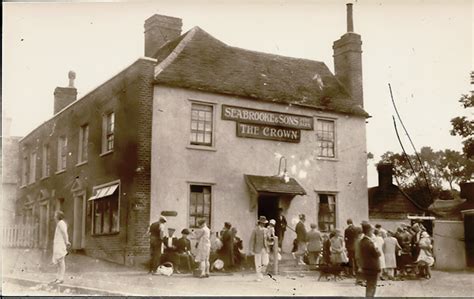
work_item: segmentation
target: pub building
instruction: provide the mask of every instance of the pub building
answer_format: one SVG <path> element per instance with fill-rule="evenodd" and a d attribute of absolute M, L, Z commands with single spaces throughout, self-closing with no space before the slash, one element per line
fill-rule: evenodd
<path fill-rule="evenodd" d="M 147 227 L 162 214 L 169 215 L 167 226 L 180 230 L 185 227 L 196 228 L 198 219 L 205 218 L 213 232 L 218 232 L 226 221 L 236 226 L 247 253 L 250 233 L 259 215 L 265 215 L 269 220 L 276 217 L 278 209 L 282 208 L 290 227 L 294 228 L 298 214 L 306 213 L 307 224 L 315 222 L 323 231 L 343 227 L 348 217 L 357 222 L 368 218 L 366 159 L 366 113 L 363 108 L 361 56 L 361 37 L 353 32 L 352 5 L 347 4 L 347 32 L 333 44 L 335 75 L 323 62 L 250 51 L 225 44 L 198 27 L 181 34 L 182 20 L 174 17 L 154 15 L 145 21 L 145 56 L 79 99 L 74 85 L 75 73 L 69 73 L 69 86 L 55 88 L 54 116 L 35 129 L 20 141 L 19 195 L 16 208 L 27 223 L 32 221 L 40 226 L 41 245 L 46 251 L 51 248 L 54 229 L 53 211 L 59 209 L 65 212 L 73 248 L 88 255 L 130 265 L 138 264 L 149 256 Z M 287 230 L 282 250 L 289 252 L 295 235 L 291 230 Z"/>

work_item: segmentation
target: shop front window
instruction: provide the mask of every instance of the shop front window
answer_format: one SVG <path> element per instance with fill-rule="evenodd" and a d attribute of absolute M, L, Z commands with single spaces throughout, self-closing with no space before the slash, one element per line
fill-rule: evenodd
<path fill-rule="evenodd" d="M 334 194 L 322 194 L 318 194 L 319 198 L 318 222 L 318 226 L 321 231 L 331 231 L 335 229 L 336 225 L 336 200 Z"/>
<path fill-rule="evenodd" d="M 205 219 L 209 227 L 210 226 L 211 214 L 211 186 L 195 185 L 190 185 L 190 195 L 189 218 L 189 224 L 190 228 L 198 228 L 198 221 L 201 219 Z"/>

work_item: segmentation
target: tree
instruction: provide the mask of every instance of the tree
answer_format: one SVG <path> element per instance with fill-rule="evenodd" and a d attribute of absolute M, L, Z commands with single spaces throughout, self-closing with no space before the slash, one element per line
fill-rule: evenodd
<path fill-rule="evenodd" d="M 443 153 L 443 155 L 438 166 L 441 176 L 449 185 L 451 190 L 453 190 L 453 183 L 459 184 L 460 182 L 467 181 L 471 180 L 474 172 L 474 163 L 472 159 L 468 159 L 460 153 L 452 150 L 446 149 Z"/>
<path fill-rule="evenodd" d="M 455 136 L 459 136 L 463 138 L 463 151 L 468 159 L 474 158 L 474 123 L 473 119 L 465 116 L 459 116 L 451 119 L 452 128 L 450 131 L 451 135 Z M 474 106 L 474 92 L 471 92 L 471 96 L 466 94 L 462 95 L 459 101 L 465 109 L 472 109 Z M 471 72 L 471 85 L 474 85 L 474 72 Z M 470 113 L 471 117 L 472 117 L 473 113 Z"/>

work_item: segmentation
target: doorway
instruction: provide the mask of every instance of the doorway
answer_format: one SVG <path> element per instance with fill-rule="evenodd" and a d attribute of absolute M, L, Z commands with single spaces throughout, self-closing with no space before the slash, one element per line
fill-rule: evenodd
<path fill-rule="evenodd" d="M 73 214 L 74 212 L 73 223 L 73 232 L 72 245 L 72 249 L 83 249 L 85 246 L 85 231 L 86 209 L 86 198 L 85 193 L 81 193 L 74 196 L 74 207 Z"/>
<path fill-rule="evenodd" d="M 49 237 L 49 224 L 50 220 L 49 205 L 49 201 L 42 201 L 44 202 L 40 203 L 39 210 L 39 245 L 41 249 L 47 248 Z"/>
<path fill-rule="evenodd" d="M 278 215 L 279 201 L 279 195 L 259 195 L 258 200 L 258 216 L 265 216 L 268 220 L 272 219 L 276 219 Z"/>

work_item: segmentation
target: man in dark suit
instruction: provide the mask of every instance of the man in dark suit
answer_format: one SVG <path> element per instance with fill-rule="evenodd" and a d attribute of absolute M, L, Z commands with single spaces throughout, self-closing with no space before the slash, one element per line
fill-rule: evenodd
<path fill-rule="evenodd" d="M 303 257 L 306 251 L 307 236 L 307 232 L 304 224 L 305 220 L 305 215 L 300 213 L 299 218 L 300 219 L 295 228 L 297 243 L 298 243 L 296 257 L 297 255 L 297 263 L 301 265 L 306 263 L 303 262 Z"/>
<path fill-rule="evenodd" d="M 355 252 L 355 248 L 354 248 L 356 236 L 356 229 L 353 223 L 352 219 L 348 219 L 347 222 L 348 227 L 346 228 L 344 232 L 345 242 L 346 248 L 348 253 L 349 263 L 351 275 L 355 275 L 355 264 L 354 260 Z"/>
<path fill-rule="evenodd" d="M 276 219 L 275 230 L 275 234 L 278 238 L 278 245 L 280 249 L 282 248 L 282 244 L 284 236 L 287 226 L 287 221 L 284 215 L 283 214 L 283 210 L 284 209 L 280 208 L 278 210 L 278 215 Z"/>
<path fill-rule="evenodd" d="M 373 234 L 374 229 L 371 224 L 364 222 L 362 224 L 362 230 L 364 234 L 362 238 L 359 242 L 360 266 L 361 272 L 363 277 L 366 281 L 366 297 L 374 297 L 375 294 L 378 277 L 381 270 L 380 262 L 379 258 L 381 254 L 377 248 L 372 240 Z"/>

